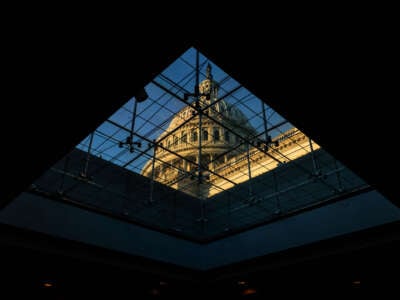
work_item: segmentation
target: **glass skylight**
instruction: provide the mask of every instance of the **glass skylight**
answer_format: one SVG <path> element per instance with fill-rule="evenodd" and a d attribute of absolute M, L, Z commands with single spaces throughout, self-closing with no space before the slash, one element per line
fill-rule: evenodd
<path fill-rule="evenodd" d="M 180 57 L 146 86 L 141 94 L 134 97 L 126 103 L 80 143 L 76 148 L 35 182 L 33 192 L 164 232 L 201 242 L 212 240 L 339 199 L 346 195 L 367 188 L 367 184 L 269 106 L 268 99 L 259 99 L 243 86 L 195 49 L 191 48 Z"/>

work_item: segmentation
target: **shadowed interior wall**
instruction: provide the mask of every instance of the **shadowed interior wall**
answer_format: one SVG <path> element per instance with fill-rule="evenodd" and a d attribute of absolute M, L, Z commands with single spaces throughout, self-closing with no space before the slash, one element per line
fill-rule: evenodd
<path fill-rule="evenodd" d="M 6 208 L 0 212 L 0 222 L 64 238 L 83 242 L 161 261 L 172 263 L 190 268 L 204 270 L 298 246 L 350 232 L 368 228 L 400 219 L 400 210 L 375 191 L 372 191 L 273 223 L 230 237 L 208 244 L 198 244 L 117 220 L 78 208 L 26 193 L 22 194 Z"/>

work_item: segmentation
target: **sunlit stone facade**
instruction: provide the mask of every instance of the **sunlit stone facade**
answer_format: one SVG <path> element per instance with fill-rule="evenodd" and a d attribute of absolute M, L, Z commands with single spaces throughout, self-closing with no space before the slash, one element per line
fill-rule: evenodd
<path fill-rule="evenodd" d="M 230 188 L 235 184 L 239 184 L 275 168 L 279 165 L 277 160 L 283 163 L 307 154 L 310 150 L 310 143 L 308 138 L 298 130 L 294 128 L 273 139 L 267 148 L 265 144 L 265 136 L 257 134 L 256 130 L 252 127 L 244 114 L 237 108 L 218 98 L 218 83 L 212 79 L 210 65 L 207 69 L 207 76 L 199 85 L 200 98 L 199 103 L 204 112 L 201 116 L 196 112 L 195 103 L 187 106 L 177 113 L 165 132 L 158 137 L 156 141 L 157 147 L 153 159 L 149 160 L 142 169 L 142 174 L 157 181 L 201 199 L 205 199 Z M 313 143 L 313 148 L 316 149 L 320 147 Z"/>

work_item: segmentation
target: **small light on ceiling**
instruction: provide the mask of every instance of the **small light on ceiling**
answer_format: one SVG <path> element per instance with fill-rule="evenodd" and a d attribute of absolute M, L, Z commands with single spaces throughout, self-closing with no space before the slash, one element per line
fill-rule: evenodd
<path fill-rule="evenodd" d="M 245 281 L 239 281 L 236 283 L 240 286 L 246 286 L 247 284 L 247 282 Z"/>
<path fill-rule="evenodd" d="M 252 288 L 248 288 L 244 290 L 243 289 L 242 295 L 244 296 L 256 294 L 258 292 L 254 289 Z"/>
<path fill-rule="evenodd" d="M 155 288 L 154 288 L 149 291 L 150 295 L 155 296 L 160 296 L 160 290 Z"/>
<path fill-rule="evenodd" d="M 41 285 L 45 288 L 49 288 L 54 287 L 54 283 L 48 280 L 47 281 L 43 281 Z"/>
<path fill-rule="evenodd" d="M 352 282 L 354 286 L 359 286 L 361 283 L 361 281 L 359 280 L 355 280 Z"/>

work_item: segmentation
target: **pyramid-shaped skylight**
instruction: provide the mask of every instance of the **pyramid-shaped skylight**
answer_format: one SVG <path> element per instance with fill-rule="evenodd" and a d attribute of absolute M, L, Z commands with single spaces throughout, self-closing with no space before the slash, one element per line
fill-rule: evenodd
<path fill-rule="evenodd" d="M 260 99 L 195 49 L 191 48 L 147 85 L 141 93 L 132 98 L 87 137 L 68 155 L 36 181 L 32 191 L 43 195 L 157 230 L 200 242 L 212 240 L 330 202 L 367 187 L 366 183 L 270 107 L 267 99 Z"/>

